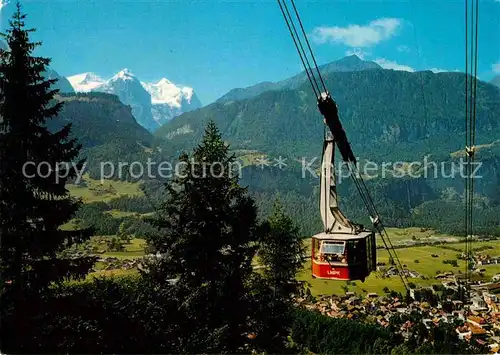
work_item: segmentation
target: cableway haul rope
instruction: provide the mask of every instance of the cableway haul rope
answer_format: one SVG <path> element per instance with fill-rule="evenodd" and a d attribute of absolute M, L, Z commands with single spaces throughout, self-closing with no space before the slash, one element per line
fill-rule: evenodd
<path fill-rule="evenodd" d="M 465 0 L 465 103 L 465 146 L 466 168 L 466 176 L 464 180 L 465 188 L 465 245 L 464 249 L 465 259 L 465 299 L 470 300 L 471 266 L 473 260 L 472 249 L 473 227 L 474 182 L 472 170 L 475 160 L 476 124 L 477 103 L 476 99 L 477 95 L 477 75 L 478 53 L 478 46 L 479 0 L 472 0 L 469 7 L 469 0 Z M 470 28 L 469 25 L 469 9 L 472 13 L 470 20 Z M 469 74 L 472 78 L 469 82 Z M 469 55 L 470 57 L 470 68 L 469 65 Z"/>
<path fill-rule="evenodd" d="M 344 131 L 338 120 L 328 125 L 330 129 L 335 141 L 340 143 L 338 147 L 343 159 L 348 165 L 352 179 L 369 214 L 374 227 L 380 236 L 383 243 L 389 254 L 390 258 L 394 261 L 397 272 L 406 290 L 409 290 L 409 285 L 405 272 L 393 245 L 382 223 L 374 203 L 363 179 L 357 168 L 355 157 L 348 142 Z M 312 88 L 315 95 L 318 100 L 318 106 L 324 117 L 328 116 L 322 109 L 334 107 L 336 111 L 336 106 L 327 89 L 313 53 L 297 9 L 294 0 L 290 0 L 298 23 L 306 43 L 312 61 L 309 60 L 295 25 L 295 21 L 289 11 L 286 0 L 277 0 L 283 16 Z M 323 90 L 320 89 L 318 82 L 321 82 Z M 311 61 L 314 64 L 314 71 L 311 65 Z M 325 105 L 326 101 L 332 105 Z M 338 112 L 333 113 L 338 117 Z"/>

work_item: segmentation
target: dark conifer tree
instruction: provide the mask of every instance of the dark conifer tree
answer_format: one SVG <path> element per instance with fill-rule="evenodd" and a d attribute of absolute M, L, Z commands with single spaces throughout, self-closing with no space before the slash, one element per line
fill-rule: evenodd
<path fill-rule="evenodd" d="M 149 275 L 153 276 L 158 284 L 165 284 L 167 279 L 178 279 L 172 289 L 172 293 L 186 317 L 184 324 L 186 339 L 179 351 L 198 352 L 236 352 L 241 350 L 245 343 L 249 316 L 248 281 L 252 273 L 252 260 L 255 252 L 253 244 L 256 240 L 256 208 L 246 189 L 239 186 L 234 164 L 235 160 L 214 123 L 210 122 L 207 127 L 202 142 L 194 151 L 191 158 L 186 155 L 181 156 L 179 166 L 185 166 L 167 186 L 167 197 L 154 224 L 161 229 L 159 233 L 148 237 L 148 241 L 154 250 L 163 256 L 160 262 L 150 269 Z"/>
<path fill-rule="evenodd" d="M 300 236 L 298 228 L 290 217 L 286 215 L 279 201 L 276 200 L 273 211 L 261 233 L 258 252 L 259 262 L 264 267 L 261 280 L 257 280 L 260 291 L 257 297 L 258 303 L 256 310 L 261 313 L 255 317 L 257 321 L 257 337 L 256 341 L 259 347 L 269 352 L 280 353 L 286 351 L 285 345 L 287 337 L 290 333 L 291 324 L 293 319 L 294 298 L 303 295 L 304 284 L 296 279 L 298 273 L 302 270 L 305 256 L 305 248 L 303 240 Z"/>
<path fill-rule="evenodd" d="M 9 49 L 0 51 L 0 264 L 2 291 L 2 341 L 21 341 L 21 334 L 14 334 L 22 324 L 26 325 L 31 311 L 36 311 L 37 301 L 52 283 L 86 274 L 92 265 L 92 258 L 72 259 L 60 259 L 57 254 L 71 244 L 81 242 L 90 236 L 90 230 L 63 231 L 59 227 L 70 220 L 74 212 L 78 209 L 79 203 L 70 197 L 65 187 L 67 179 L 75 176 L 75 169 L 57 163 L 72 162 L 78 155 L 80 147 L 74 140 L 68 138 L 70 131 L 69 125 L 54 133 L 46 129 L 46 121 L 56 116 L 62 105 L 53 98 L 58 92 L 50 88 L 55 80 L 44 80 L 42 75 L 49 64 L 49 59 L 34 56 L 33 52 L 40 43 L 30 42 L 29 34 L 35 30 L 25 28 L 25 17 L 19 3 L 4 37 Z M 64 175 L 67 171 L 67 177 L 57 180 L 56 174 Z M 23 339 L 28 339 L 29 335 L 23 335 Z M 82 161 L 76 166 L 81 167 Z"/>

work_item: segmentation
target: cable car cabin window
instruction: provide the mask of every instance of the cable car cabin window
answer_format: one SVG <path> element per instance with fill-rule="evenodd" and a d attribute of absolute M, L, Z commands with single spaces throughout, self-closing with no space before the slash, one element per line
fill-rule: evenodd
<path fill-rule="evenodd" d="M 345 248 L 344 242 L 339 243 L 333 242 L 326 242 L 326 241 L 322 243 L 321 249 L 321 253 L 324 254 L 344 254 Z"/>
<path fill-rule="evenodd" d="M 345 250 L 345 242 L 336 242 L 324 241 L 321 243 L 320 252 L 321 256 L 325 261 L 332 262 L 339 262 L 346 263 Z"/>

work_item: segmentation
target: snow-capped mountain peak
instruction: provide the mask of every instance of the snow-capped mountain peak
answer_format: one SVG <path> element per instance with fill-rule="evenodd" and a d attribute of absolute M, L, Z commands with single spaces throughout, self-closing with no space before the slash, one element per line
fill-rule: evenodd
<path fill-rule="evenodd" d="M 79 74 L 68 77 L 67 78 L 73 87 L 76 92 L 89 92 L 104 84 L 106 81 L 99 76 L 94 73 L 90 72 Z"/>
<path fill-rule="evenodd" d="M 146 83 L 142 82 L 143 87 L 151 94 L 153 104 L 166 104 L 174 108 L 180 108 L 184 100 L 190 103 L 194 92 L 192 88 L 188 87 L 184 87 L 178 86 L 173 83 L 166 78 L 162 78 L 156 83 Z"/>
<path fill-rule="evenodd" d="M 162 78 L 162 80 L 161 78 L 157 84 L 158 85 L 170 85 L 174 84 L 167 79 L 167 78 Z"/>
<path fill-rule="evenodd" d="M 132 80 L 137 79 L 135 75 L 127 68 L 125 68 L 120 71 L 114 76 L 110 80 L 110 81 L 123 80 Z"/>

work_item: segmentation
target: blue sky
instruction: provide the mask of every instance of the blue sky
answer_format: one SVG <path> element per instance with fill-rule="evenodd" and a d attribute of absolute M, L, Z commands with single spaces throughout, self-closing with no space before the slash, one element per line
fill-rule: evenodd
<path fill-rule="evenodd" d="M 275 0 L 201 0 L 148 0 L 23 0 L 28 26 L 37 28 L 34 38 L 44 42 L 38 54 L 53 58 L 52 67 L 61 74 L 67 76 L 90 71 L 107 78 L 127 67 L 143 81 L 156 81 L 164 76 L 175 83 L 192 86 L 204 104 L 208 104 L 234 87 L 244 87 L 263 81 L 278 81 L 301 71 L 300 62 Z M 375 60 L 384 67 L 406 70 L 464 70 L 464 0 L 412 0 L 406 1 L 364 0 L 295 0 L 319 63 L 331 62 L 353 52 L 369 60 Z M 480 8 L 479 78 L 489 80 L 500 71 L 500 0 L 481 0 Z M 0 27 L 4 28 L 14 8 L 12 3 L 2 9 Z"/>

